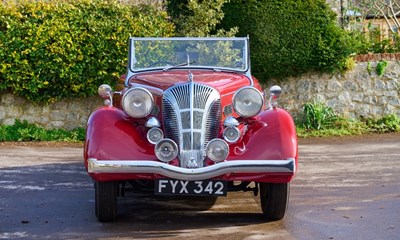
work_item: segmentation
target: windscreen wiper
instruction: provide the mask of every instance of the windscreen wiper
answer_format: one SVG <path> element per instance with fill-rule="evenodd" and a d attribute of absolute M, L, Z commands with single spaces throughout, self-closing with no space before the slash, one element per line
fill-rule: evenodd
<path fill-rule="evenodd" d="M 196 62 L 195 60 L 191 60 L 193 61 L 181 63 L 176 65 L 170 66 L 164 68 L 163 71 L 167 71 L 167 70 L 183 66 L 186 66 L 192 64 Z"/>

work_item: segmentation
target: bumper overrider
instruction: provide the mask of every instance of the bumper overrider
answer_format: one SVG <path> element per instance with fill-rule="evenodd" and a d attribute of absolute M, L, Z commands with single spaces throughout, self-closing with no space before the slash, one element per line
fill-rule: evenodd
<path fill-rule="evenodd" d="M 192 181 L 208 179 L 226 174 L 239 173 L 278 173 L 288 175 L 293 175 L 296 169 L 295 160 L 293 157 L 286 160 L 234 160 L 217 163 L 213 165 L 192 169 L 179 167 L 160 162 L 144 160 L 98 160 L 94 158 L 88 158 L 88 172 L 96 174 L 99 173 L 130 173 L 134 174 L 147 173 L 163 175 L 163 176 L 175 179 Z"/>

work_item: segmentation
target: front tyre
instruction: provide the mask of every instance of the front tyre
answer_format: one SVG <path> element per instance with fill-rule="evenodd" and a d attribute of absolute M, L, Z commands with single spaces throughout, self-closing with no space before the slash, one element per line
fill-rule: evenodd
<path fill-rule="evenodd" d="M 260 193 L 261 206 L 265 217 L 269 220 L 281 220 L 284 216 L 286 212 L 288 206 L 290 189 L 290 183 L 259 183 Z"/>
<path fill-rule="evenodd" d="M 115 220 L 117 213 L 117 194 L 118 186 L 116 182 L 103 182 L 95 181 L 95 208 L 96 216 L 100 222 L 111 222 Z"/>

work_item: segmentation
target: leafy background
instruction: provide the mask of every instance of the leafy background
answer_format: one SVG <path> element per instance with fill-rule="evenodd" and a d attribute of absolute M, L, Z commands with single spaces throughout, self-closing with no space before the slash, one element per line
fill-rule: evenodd
<path fill-rule="evenodd" d="M 99 85 L 105 83 L 113 85 L 117 82 L 118 78 L 126 69 L 128 46 L 127 41 L 130 35 L 137 36 L 172 36 L 174 32 L 174 25 L 169 21 L 166 12 L 157 10 L 149 6 L 137 6 L 117 4 L 111 1 L 91 0 L 79 0 L 75 1 L 55 1 L 43 2 L 23 1 L 15 3 L 0 4 L 0 90 L 9 89 L 15 94 L 34 102 L 54 102 L 62 98 L 75 97 L 87 97 L 95 94 Z"/>
<path fill-rule="evenodd" d="M 249 36 L 251 47 L 252 73 L 264 84 L 271 79 L 283 81 L 290 76 L 297 76 L 309 71 L 322 72 L 333 72 L 344 71 L 354 66 L 353 55 L 371 53 L 400 52 L 400 42 L 399 38 L 379 40 L 380 31 L 373 31 L 368 35 L 358 31 L 345 31 L 339 26 L 337 17 L 324 0 L 180 0 L 158 1 L 158 4 L 134 5 L 135 0 L 120 1 L 110 0 L 54 0 L 50 1 L 8 0 L 0 2 L 0 91 L 7 91 L 38 104 L 52 103 L 64 98 L 85 97 L 95 95 L 100 84 L 107 83 L 113 86 L 118 82 L 118 77 L 126 71 L 128 40 L 129 36 L 143 37 L 196 36 Z M 400 131 L 400 121 L 397 115 L 389 115 L 377 120 L 365 119 L 358 121 L 348 121 L 334 114 L 333 110 L 319 103 L 306 103 L 304 110 L 305 119 L 298 119 L 299 133 L 306 135 L 333 129 L 338 133 L 345 132 L 350 133 Z M 83 138 L 83 128 L 71 136 L 47 131 L 17 120 L 14 126 L 3 126 L 0 130 L 1 140 L 10 140 L 37 140 L 60 134 L 57 138 L 74 140 Z M 378 75 L 382 75 L 388 63 L 382 60 L 377 68 Z"/>

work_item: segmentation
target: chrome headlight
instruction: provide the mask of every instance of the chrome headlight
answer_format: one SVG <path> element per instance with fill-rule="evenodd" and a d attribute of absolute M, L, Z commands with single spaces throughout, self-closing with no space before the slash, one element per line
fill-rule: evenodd
<path fill-rule="evenodd" d="M 233 97 L 233 105 L 234 109 L 240 116 L 245 117 L 252 117 L 256 115 L 261 111 L 263 104 L 263 97 L 262 95 L 256 88 L 252 87 L 244 87 L 237 91 Z"/>
<path fill-rule="evenodd" d="M 178 153 L 178 147 L 176 143 L 173 140 L 166 138 L 161 140 L 156 144 L 155 148 L 155 152 L 156 156 L 159 160 L 164 162 L 168 162 L 172 160 L 177 157 Z"/>
<path fill-rule="evenodd" d="M 132 117 L 137 118 L 141 118 L 145 117 L 149 115 L 153 108 L 154 102 L 152 95 L 149 91 L 143 88 L 137 87 L 136 88 L 132 88 L 127 91 L 124 95 L 122 99 L 122 106 L 125 112 Z"/>
<path fill-rule="evenodd" d="M 233 126 L 229 126 L 231 127 L 226 127 L 223 132 L 223 136 L 226 142 L 233 143 L 237 141 L 240 137 L 240 132 L 238 128 Z"/>
<path fill-rule="evenodd" d="M 162 130 L 160 128 L 154 127 L 149 130 L 148 130 L 147 134 L 147 138 L 150 143 L 155 144 L 159 142 L 164 136 Z"/>
<path fill-rule="evenodd" d="M 229 145 L 224 141 L 220 139 L 213 139 L 207 144 L 206 149 L 206 154 L 209 159 L 215 162 L 219 162 L 224 161 L 227 157 L 229 153 Z"/>

